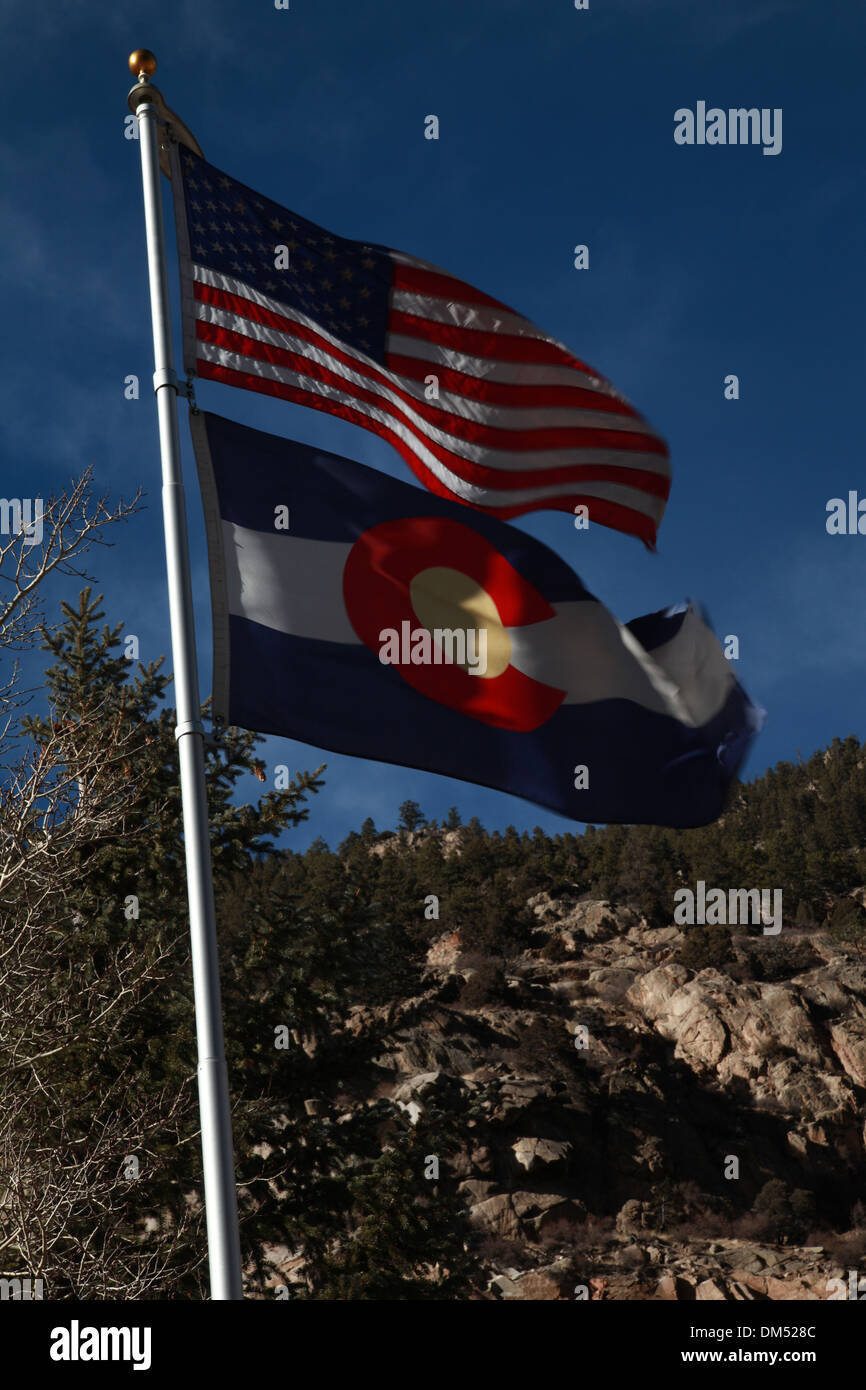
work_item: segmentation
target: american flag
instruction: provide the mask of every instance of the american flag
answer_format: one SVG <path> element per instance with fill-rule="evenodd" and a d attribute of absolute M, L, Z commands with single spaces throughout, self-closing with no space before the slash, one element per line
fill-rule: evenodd
<path fill-rule="evenodd" d="M 278 397 L 343 417 L 389 440 L 427 489 L 505 519 L 540 509 L 574 510 L 584 504 L 590 520 L 637 536 L 653 547 L 670 488 L 670 467 L 666 443 L 603 377 L 519 313 L 427 262 L 385 247 L 339 237 L 256 193 L 181 146 L 175 165 L 175 199 L 182 278 L 185 366 L 188 373 Z"/>

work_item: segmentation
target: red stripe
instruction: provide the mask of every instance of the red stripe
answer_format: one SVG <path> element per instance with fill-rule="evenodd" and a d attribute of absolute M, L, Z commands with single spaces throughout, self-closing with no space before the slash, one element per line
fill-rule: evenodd
<path fill-rule="evenodd" d="M 483 293 L 467 283 L 442 272 L 394 261 L 392 287 L 397 290 L 423 294 L 473 305 L 493 307 L 511 313 L 515 312 L 501 302 Z"/>
<path fill-rule="evenodd" d="M 497 361 L 563 365 L 585 370 L 565 349 L 550 341 L 501 332 L 464 328 L 405 313 L 392 307 L 389 311 L 388 333 L 397 333 L 477 357 Z"/>
<path fill-rule="evenodd" d="M 578 426 L 515 430 L 486 425 L 445 411 L 427 401 L 419 401 L 375 372 L 363 370 L 362 364 L 357 364 L 357 371 L 369 379 L 380 381 L 427 422 L 466 442 L 480 446 L 518 452 L 534 452 L 543 448 L 552 449 L 592 448 L 667 456 L 664 444 L 654 435 Z M 424 437 L 416 425 L 401 415 L 392 403 L 300 353 L 271 345 L 206 320 L 197 320 L 197 338 L 244 356 L 294 370 L 317 380 L 338 386 L 404 420 L 407 427 Z M 659 477 L 650 470 L 630 469 L 629 473 L 641 479 L 635 486 L 643 486 L 646 478 L 656 478 L 656 485 L 646 488 L 662 496 L 657 487 Z M 611 467 L 619 469 L 623 466 L 611 463 Z M 603 466 L 586 464 L 587 468 Z"/>
<path fill-rule="evenodd" d="M 611 465 L 572 465 L 562 468 L 533 471 L 505 472 L 466 460 L 433 441 L 423 438 L 423 443 L 432 455 L 463 480 L 472 484 L 503 491 L 588 481 L 617 483 L 666 499 L 669 493 L 670 482 L 668 478 Z M 197 365 L 199 375 L 288 400 L 339 416 L 388 439 L 407 460 L 414 459 L 420 468 L 429 473 L 410 447 L 386 424 L 370 417 L 352 407 L 304 389 L 236 370 L 198 358 Z M 519 504 L 513 509 L 491 508 L 492 513 L 515 515 L 549 505 L 545 499 L 536 504 Z M 343 380 L 328 372 L 333 384 L 362 400 L 370 394 L 348 386 Z M 454 493 L 442 484 L 444 490 L 440 495 L 454 497 Z M 579 492 L 574 492 L 569 510 L 579 498 Z M 371 401 L 392 414 L 378 399 Z"/>

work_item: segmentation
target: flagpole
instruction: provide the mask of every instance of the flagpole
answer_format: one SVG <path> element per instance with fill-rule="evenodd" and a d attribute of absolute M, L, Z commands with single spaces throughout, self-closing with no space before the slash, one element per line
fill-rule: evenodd
<path fill-rule="evenodd" d="M 182 479 L 177 407 L 178 380 L 174 370 L 159 162 L 159 93 L 149 82 L 157 62 L 148 50 L 135 50 L 128 63 L 138 82 L 127 98 L 138 119 L 154 349 L 154 388 L 157 405 L 163 484 L 162 493 L 177 720 L 175 731 L 179 755 L 198 1057 L 198 1084 L 211 1299 L 234 1300 L 243 1298 L 230 1108 L 221 1005 L 204 759 L 204 730 L 201 724 L 185 500 Z"/>

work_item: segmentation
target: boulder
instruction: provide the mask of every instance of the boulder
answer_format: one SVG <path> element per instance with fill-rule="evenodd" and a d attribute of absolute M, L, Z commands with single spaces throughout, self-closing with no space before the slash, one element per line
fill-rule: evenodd
<path fill-rule="evenodd" d="M 527 1172 L 559 1164 L 564 1161 L 571 1152 L 571 1145 L 566 1142 L 534 1137 L 524 1137 L 518 1139 L 511 1147 L 517 1161 Z"/>
<path fill-rule="evenodd" d="M 818 1301 L 820 1296 L 799 1279 L 795 1278 L 784 1279 L 768 1276 L 766 1281 L 768 1298 L 775 1301 Z"/>
<path fill-rule="evenodd" d="M 559 1261 L 551 1265 L 524 1274 L 517 1285 L 519 1298 L 523 1300 L 544 1301 L 553 1301 L 569 1299 L 573 1296 L 574 1286 L 578 1281 L 569 1262 Z"/>
<path fill-rule="evenodd" d="M 696 1301 L 729 1301 L 728 1296 L 721 1282 L 709 1277 L 697 1285 L 695 1292 Z"/>
<path fill-rule="evenodd" d="M 562 920 L 563 927 L 570 933 L 590 941 L 603 941 L 619 933 L 624 934 L 637 922 L 636 914 L 626 908 L 613 908 L 608 900 L 578 903 Z"/>
<path fill-rule="evenodd" d="M 765 1278 L 756 1274 L 750 1269 L 737 1267 L 732 1269 L 730 1277 L 735 1282 L 748 1288 L 752 1293 L 763 1297 L 767 1297 L 767 1284 Z"/>
<path fill-rule="evenodd" d="M 866 1019 L 856 1016 L 832 1023 L 829 1030 L 832 1047 L 847 1075 L 860 1087 L 866 1087 Z"/>
<path fill-rule="evenodd" d="M 520 1223 L 508 1194 L 497 1194 L 471 1206 L 467 1215 L 470 1224 L 491 1234 L 506 1238 L 515 1238 L 520 1232 Z"/>
<path fill-rule="evenodd" d="M 627 1001 L 652 1023 L 666 1008 L 669 999 L 689 979 L 689 972 L 677 963 L 657 967 L 639 977 L 628 990 L 626 996 Z"/>
<path fill-rule="evenodd" d="M 796 1055 L 802 1061 L 819 1067 L 824 1061 L 824 1053 L 809 1016 L 794 990 L 786 986 L 761 983 L 749 989 L 751 997 L 743 998 L 743 990 L 740 986 L 740 997 L 730 1011 L 730 1027 L 744 1044 L 743 1051 L 758 1053 L 784 1050 Z"/>
<path fill-rule="evenodd" d="M 456 931 L 443 934 L 432 943 L 426 954 L 426 963 L 428 968 L 450 973 L 455 970 L 461 954 L 461 948 L 459 935 Z"/>
<path fill-rule="evenodd" d="M 541 1237 L 556 1229 L 576 1227 L 585 1221 L 586 1211 L 582 1203 L 558 1193 L 542 1193 L 517 1191 L 511 1194 L 512 1205 L 517 1216 L 523 1222 L 526 1233 Z"/>
<path fill-rule="evenodd" d="M 660 1279 L 657 1288 L 657 1298 L 666 1301 L 682 1301 L 695 1299 L 695 1285 L 688 1280 L 680 1276 L 666 1274 Z"/>
<path fill-rule="evenodd" d="M 392 1099 L 397 1106 L 408 1114 L 411 1124 L 416 1124 L 424 1110 L 423 1097 L 434 1091 L 440 1083 L 441 1074 L 438 1070 L 416 1074 L 401 1083 L 392 1092 Z"/>
<path fill-rule="evenodd" d="M 615 1224 L 617 1232 L 621 1234 L 628 1234 L 643 1229 L 649 1209 L 649 1204 L 642 1202 L 637 1199 L 629 1199 L 623 1206 L 617 1214 Z"/>
<path fill-rule="evenodd" d="M 495 1186 L 494 1182 L 487 1180 L 482 1180 L 473 1178 L 459 1182 L 457 1190 L 468 1198 L 471 1204 L 477 1204 L 487 1199 Z"/>
<path fill-rule="evenodd" d="M 803 1064 L 796 1057 L 789 1057 L 768 1066 L 766 1077 L 769 1093 L 775 1098 L 786 1113 L 796 1116 L 813 1127 L 828 1120 L 843 1122 L 857 1114 L 857 1104 L 850 1084 L 845 1077 L 818 1071 L 814 1068 Z M 816 1133 L 813 1142 L 826 1143 L 826 1136 L 818 1138 Z"/>
<path fill-rule="evenodd" d="M 517 1282 L 505 1274 L 499 1274 L 492 1278 L 488 1286 L 499 1298 L 519 1298 L 522 1296 Z"/>
<path fill-rule="evenodd" d="M 603 967 L 590 972 L 588 979 L 589 985 L 597 992 L 602 988 L 610 999 L 618 999 L 625 995 L 635 980 L 635 971 L 618 967 Z"/>

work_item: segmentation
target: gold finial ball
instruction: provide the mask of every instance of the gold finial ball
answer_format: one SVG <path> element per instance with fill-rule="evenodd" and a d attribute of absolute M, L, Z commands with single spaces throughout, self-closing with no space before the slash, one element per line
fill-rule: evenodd
<path fill-rule="evenodd" d="M 129 67 L 134 77 L 138 77 L 144 72 L 149 78 L 154 75 L 157 65 L 156 56 L 148 49 L 136 49 L 129 57 Z"/>

